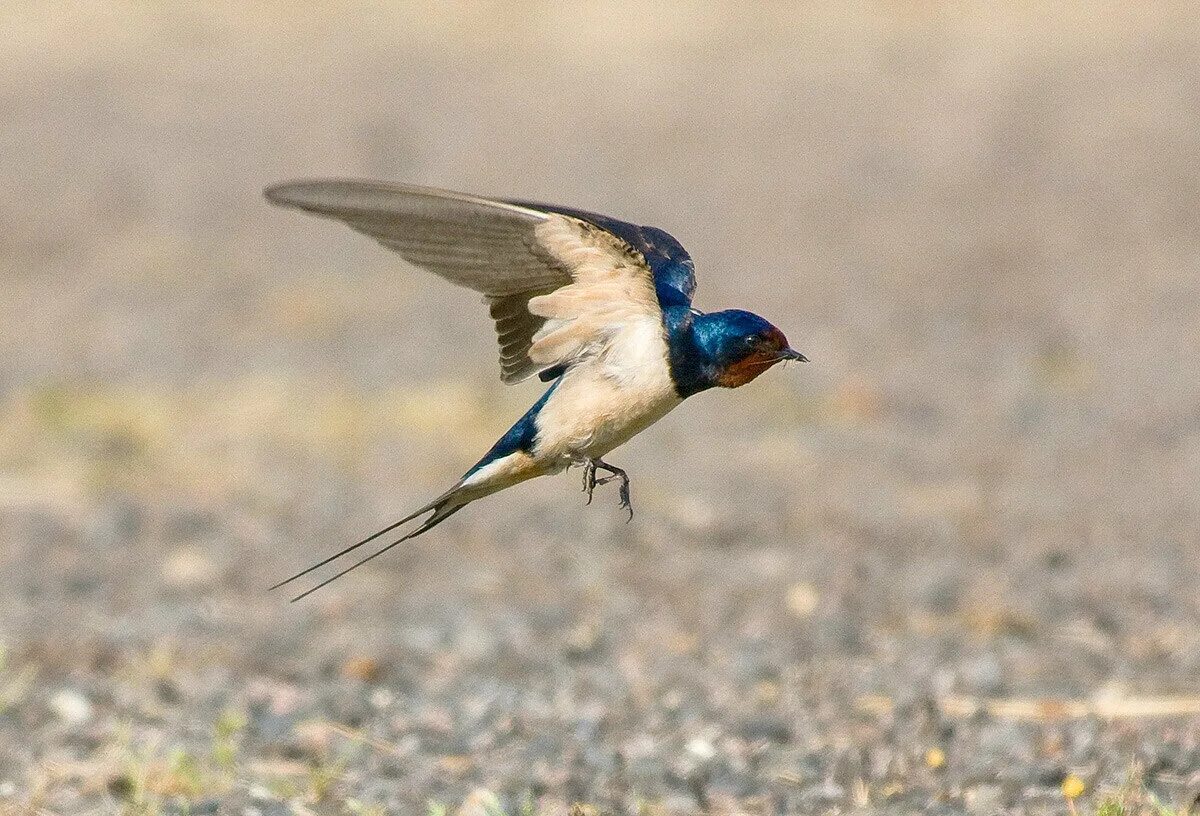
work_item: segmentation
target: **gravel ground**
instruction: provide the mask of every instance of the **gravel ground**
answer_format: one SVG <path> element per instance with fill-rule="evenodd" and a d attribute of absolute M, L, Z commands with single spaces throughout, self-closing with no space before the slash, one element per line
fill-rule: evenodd
<path fill-rule="evenodd" d="M 18 0 L 0 12 L 9 37 L 0 51 L 0 276 L 0 810 L 13 813 L 450 814 L 934 813 L 1196 812 L 1200 783 L 1200 282 L 1200 99 L 1194 90 L 1200 27 L 1190 5 L 1123 8 L 1086 2 L 1049 18 L 1031 7 L 821 6 L 478 4 L 452 15 L 420 5 L 92 3 L 59 8 Z M 606 489 L 586 508 L 574 472 L 497 496 L 298 605 L 264 587 L 431 497 L 458 476 L 536 398 L 537 386 L 501 387 L 484 313 L 474 296 L 428 280 L 349 231 L 266 207 L 257 192 L 267 182 L 318 173 L 391 178 L 583 206 L 670 229 L 698 259 L 701 308 L 750 307 L 777 322 L 814 363 L 773 372 L 744 390 L 697 397 L 611 458 L 631 472 L 637 516 L 629 524 Z"/>

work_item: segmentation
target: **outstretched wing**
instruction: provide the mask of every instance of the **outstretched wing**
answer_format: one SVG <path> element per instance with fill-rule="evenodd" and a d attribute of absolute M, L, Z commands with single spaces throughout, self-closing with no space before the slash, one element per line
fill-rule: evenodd
<path fill-rule="evenodd" d="M 584 212 L 540 205 L 491 200 L 468 195 L 414 186 L 350 180 L 318 180 L 281 184 L 264 191 L 270 202 L 337 219 L 394 250 L 411 263 L 485 295 L 498 332 L 502 381 L 517 382 L 540 371 L 559 370 L 599 351 L 622 324 L 635 317 L 661 318 L 665 306 L 688 306 L 695 284 L 691 261 L 678 243 L 664 232 Z"/>

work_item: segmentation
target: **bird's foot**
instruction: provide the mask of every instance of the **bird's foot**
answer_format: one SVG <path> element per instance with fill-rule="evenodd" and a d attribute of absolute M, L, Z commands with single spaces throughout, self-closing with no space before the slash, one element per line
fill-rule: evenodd
<path fill-rule="evenodd" d="M 592 501 L 594 488 L 599 484 L 603 484 L 603 481 L 598 481 L 595 474 L 597 465 L 594 460 L 588 460 L 584 465 L 583 486 L 583 490 L 587 495 L 587 500 L 586 505 L 590 505 Z"/>
<path fill-rule="evenodd" d="M 592 492 L 595 487 L 606 484 L 614 480 L 620 480 L 619 490 L 620 508 L 630 511 L 627 522 L 633 519 L 633 511 L 631 503 L 630 484 L 629 478 L 625 471 L 621 469 L 608 464 L 597 458 L 588 461 L 585 467 L 584 490 L 588 495 L 588 504 L 591 504 Z M 596 469 L 601 469 L 612 475 L 601 478 L 597 478 L 595 474 Z"/>

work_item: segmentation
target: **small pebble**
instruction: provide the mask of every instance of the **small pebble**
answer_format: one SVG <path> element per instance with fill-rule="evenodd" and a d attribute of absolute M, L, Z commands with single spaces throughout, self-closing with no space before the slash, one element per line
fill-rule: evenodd
<path fill-rule="evenodd" d="M 342 664 L 340 673 L 342 677 L 363 682 L 373 682 L 379 679 L 382 672 L 381 665 L 376 659 L 366 656 L 356 656 L 347 660 Z"/>
<path fill-rule="evenodd" d="M 946 756 L 943 750 L 935 747 L 928 750 L 925 755 L 925 763 L 930 769 L 939 770 L 945 767 L 947 760 Z"/>
<path fill-rule="evenodd" d="M 982 816 L 988 816 L 1002 809 L 1002 791 L 999 785 L 980 785 L 965 792 L 964 799 L 970 813 Z"/>
<path fill-rule="evenodd" d="M 809 618 L 815 611 L 819 603 L 819 595 L 816 589 L 809 583 L 801 582 L 792 585 L 787 592 L 786 601 L 788 611 L 797 618 Z"/>
<path fill-rule="evenodd" d="M 87 723 L 93 717 L 93 707 L 89 699 L 79 692 L 71 689 L 63 689 L 52 696 L 49 701 L 49 707 L 58 718 L 65 723 L 72 726 L 78 726 Z"/>
<path fill-rule="evenodd" d="M 501 804 L 495 794 L 485 788 L 476 788 L 468 794 L 456 812 L 456 816 L 491 816 L 502 811 Z"/>
<path fill-rule="evenodd" d="M 178 548 L 171 552 L 162 564 L 161 573 L 164 580 L 167 584 L 178 589 L 196 588 L 211 584 L 217 579 L 219 571 L 215 562 L 199 547 L 187 546 Z"/>
<path fill-rule="evenodd" d="M 690 740 L 687 744 L 686 748 L 687 752 L 696 758 L 702 760 L 708 760 L 713 758 L 716 754 L 716 750 L 711 741 L 700 737 L 697 737 Z"/>
<path fill-rule="evenodd" d="M 566 655 L 572 658 L 582 658 L 594 654 L 598 649 L 601 638 L 601 629 L 595 622 L 588 621 L 579 624 L 570 631 L 565 639 Z"/>

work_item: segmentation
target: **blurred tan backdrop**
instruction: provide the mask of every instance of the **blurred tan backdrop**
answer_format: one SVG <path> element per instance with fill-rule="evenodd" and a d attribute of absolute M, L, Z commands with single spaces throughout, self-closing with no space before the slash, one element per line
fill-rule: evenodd
<path fill-rule="evenodd" d="M 961 654 L 996 660 L 1003 693 L 1089 695 L 1115 681 L 1127 692 L 1188 693 L 1200 668 L 1197 549 L 1200 538 L 1200 218 L 1200 16 L 1190 4 L 686 3 L 8 2 L 0 10 L 0 473 L 0 643 L 53 689 L 166 650 L 198 686 L 220 665 L 229 701 L 251 698 L 235 660 L 253 677 L 288 670 L 303 689 L 317 667 L 363 650 L 383 663 L 424 647 L 411 628 L 433 627 L 440 646 L 492 666 L 512 643 L 567 640 L 592 622 L 639 655 L 754 654 L 833 625 L 865 632 L 861 650 L 818 645 L 780 660 L 853 687 L 844 699 L 954 674 Z M 700 396 L 613 457 L 632 474 L 638 516 L 628 527 L 607 494 L 585 509 L 572 479 L 544 480 L 471 509 L 403 555 L 375 563 L 304 607 L 287 608 L 260 587 L 451 483 L 539 393 L 499 385 L 491 331 L 477 297 L 420 274 L 349 230 L 267 207 L 258 191 L 272 181 L 320 174 L 372 177 L 570 204 L 669 229 L 697 259 L 700 308 L 746 307 L 767 315 L 812 359 L 736 392 Z M 410 781 L 413 802 L 443 784 L 453 797 L 490 776 Z M 1033 630 L 1033 648 L 1003 640 L 1011 625 Z M 187 695 L 179 721 L 195 725 L 201 705 Z M 5 765 L 19 779 L 33 766 L 13 753 Z M 111 723 L 129 721 L 129 711 L 96 703 Z M 811 714 L 801 694 L 787 716 Z"/>

